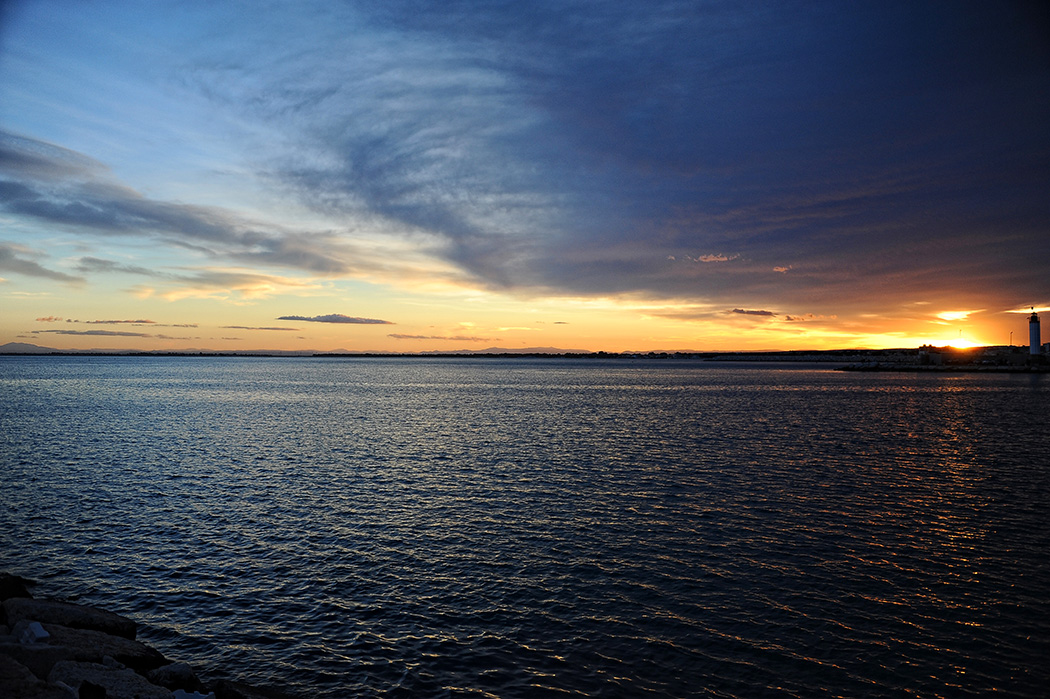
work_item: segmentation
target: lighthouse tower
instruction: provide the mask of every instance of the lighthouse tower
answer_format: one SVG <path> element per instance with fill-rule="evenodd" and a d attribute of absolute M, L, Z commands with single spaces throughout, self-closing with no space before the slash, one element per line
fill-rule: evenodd
<path fill-rule="evenodd" d="M 1039 319 L 1033 308 L 1033 311 L 1029 319 L 1030 337 L 1030 355 L 1037 355 L 1041 354 L 1041 339 Z"/>

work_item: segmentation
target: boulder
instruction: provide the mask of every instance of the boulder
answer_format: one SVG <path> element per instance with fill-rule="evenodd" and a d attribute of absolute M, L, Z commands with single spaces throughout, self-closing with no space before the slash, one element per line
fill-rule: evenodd
<path fill-rule="evenodd" d="M 6 699 L 70 699 L 66 691 L 58 687 L 53 687 L 37 677 L 26 667 L 12 658 L 0 653 L 0 695 Z"/>
<path fill-rule="evenodd" d="M 147 677 L 152 683 L 172 690 L 181 689 L 193 692 L 202 689 L 202 684 L 188 663 L 177 662 L 162 666 L 149 672 Z"/>
<path fill-rule="evenodd" d="M 13 641 L 9 643 L 0 643 L 0 656 L 10 657 L 29 669 L 40 679 L 46 679 L 55 664 L 62 661 L 75 659 L 75 654 L 72 649 L 44 644 L 25 645 Z M 4 696 L 1 692 L 0 696 Z"/>
<path fill-rule="evenodd" d="M 87 682 L 104 688 L 106 699 L 171 699 L 171 691 L 154 685 L 130 669 L 116 669 L 93 663 L 64 661 L 56 664 L 48 678 L 51 683 L 64 683 L 79 692 L 81 685 Z"/>
<path fill-rule="evenodd" d="M 133 640 L 136 634 L 136 623 L 132 620 L 115 613 L 88 606 L 50 600 L 40 600 L 25 598 L 12 598 L 3 601 L 3 608 L 6 615 L 8 625 L 13 626 L 20 620 L 28 620 L 61 625 L 70 628 L 95 630 Z"/>
<path fill-rule="evenodd" d="M 90 629 L 75 629 L 56 624 L 44 623 L 43 627 L 50 635 L 49 645 L 53 647 L 63 647 L 71 650 L 75 660 L 101 664 L 107 656 L 136 671 L 145 672 L 161 666 L 168 662 L 160 652 L 140 642 Z"/>
<path fill-rule="evenodd" d="M 24 645 L 29 645 L 41 643 L 46 644 L 49 640 L 49 635 L 38 621 L 19 620 L 10 631 L 11 636 L 20 643 Z"/>
<path fill-rule="evenodd" d="M 221 680 L 214 685 L 214 693 L 217 699 L 294 699 L 292 696 L 275 689 L 256 687 L 243 683 L 226 680 Z"/>
<path fill-rule="evenodd" d="M 10 598 L 31 598 L 32 596 L 28 591 L 27 586 L 32 584 L 32 581 L 4 572 L 0 572 L 0 601 L 6 600 Z"/>
<path fill-rule="evenodd" d="M 78 692 L 78 699 L 106 699 L 107 691 L 105 687 L 85 680 L 80 684 Z"/>

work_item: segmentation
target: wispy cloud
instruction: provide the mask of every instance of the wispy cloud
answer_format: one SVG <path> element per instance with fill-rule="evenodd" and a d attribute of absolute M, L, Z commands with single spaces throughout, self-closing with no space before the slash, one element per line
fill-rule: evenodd
<path fill-rule="evenodd" d="M 47 329 L 49 330 L 38 330 L 30 331 L 34 334 L 42 334 L 47 333 L 63 335 L 90 336 L 134 337 L 140 337 L 144 338 L 155 337 L 150 334 L 124 331 L 94 330 Z"/>
<path fill-rule="evenodd" d="M 317 290 L 321 286 L 313 281 L 264 273 L 248 269 L 218 269 L 205 268 L 196 270 L 171 272 L 154 275 L 155 279 L 152 285 L 136 285 L 132 290 L 141 297 L 158 297 L 172 301 L 190 298 L 207 298 L 234 301 L 253 301 L 281 293 L 306 293 Z"/>
<path fill-rule="evenodd" d="M 400 340 L 446 340 L 466 342 L 490 342 L 499 341 L 499 338 L 491 338 L 471 336 L 455 335 L 451 336 L 431 335 L 390 334 L 387 337 Z"/>
<path fill-rule="evenodd" d="M 970 315 L 982 312 L 982 310 L 965 310 L 961 311 L 948 311 L 937 313 L 936 317 L 944 321 L 963 321 L 968 319 Z"/>
<path fill-rule="evenodd" d="M 277 320 L 284 320 L 340 324 L 394 324 L 390 321 L 375 319 L 348 316 L 341 314 L 329 314 L 309 317 L 292 315 L 278 317 Z"/>
<path fill-rule="evenodd" d="M 39 322 L 59 322 L 63 321 L 68 324 L 107 325 L 133 325 L 137 326 L 144 325 L 155 327 L 194 328 L 199 326 L 194 323 L 166 324 L 147 319 L 115 319 L 83 320 L 57 317 L 59 316 L 48 316 L 35 319 Z M 77 334 L 77 331 L 70 331 L 65 334 Z M 39 331 L 42 332 L 59 332 L 57 331 Z"/>
<path fill-rule="evenodd" d="M 254 222 L 222 208 L 184 204 L 153 199 L 117 182 L 102 164 L 49 143 L 22 137 L 0 130 L 0 179 L 0 200 L 0 211 L 81 232 L 127 237 L 148 237 L 175 245 L 184 245 L 208 255 L 260 265 L 276 265 L 322 275 L 342 275 L 362 269 L 375 269 L 375 263 L 355 263 L 361 252 L 331 231 L 292 231 L 276 224 Z M 119 272 L 148 275 L 154 274 L 146 268 L 84 256 L 77 267 L 84 272 Z M 11 271 L 69 281 L 80 279 L 45 270 L 37 264 L 24 262 Z M 16 264 L 9 250 L 0 250 L 0 263 Z"/>
<path fill-rule="evenodd" d="M 0 270 L 11 272 L 26 276 L 43 278 L 62 282 L 79 283 L 84 282 L 83 278 L 48 269 L 33 260 L 24 258 L 26 251 L 22 246 L 16 246 L 0 243 Z"/>
<path fill-rule="evenodd" d="M 268 331 L 298 331 L 298 328 L 282 327 L 264 327 L 242 326 L 220 326 L 224 329 L 238 329 L 245 330 Z"/>
<path fill-rule="evenodd" d="M 771 311 L 765 310 L 755 310 L 741 309 L 737 308 L 727 312 L 733 314 L 754 316 L 771 317 L 775 317 L 777 314 Z"/>
<path fill-rule="evenodd" d="M 107 274 L 116 272 L 136 275 L 149 276 L 160 276 L 162 273 L 141 266 L 124 264 L 109 260 L 92 257 L 81 257 L 76 266 L 77 271 L 87 274 L 96 273 Z"/>

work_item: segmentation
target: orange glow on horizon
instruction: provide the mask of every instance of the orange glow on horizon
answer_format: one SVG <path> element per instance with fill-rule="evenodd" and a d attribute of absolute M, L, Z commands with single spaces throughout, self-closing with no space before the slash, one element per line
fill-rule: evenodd
<path fill-rule="evenodd" d="M 958 349 L 969 349 L 984 346 L 984 345 L 962 337 L 958 337 L 950 340 L 930 343 L 936 346 L 949 346 Z"/>

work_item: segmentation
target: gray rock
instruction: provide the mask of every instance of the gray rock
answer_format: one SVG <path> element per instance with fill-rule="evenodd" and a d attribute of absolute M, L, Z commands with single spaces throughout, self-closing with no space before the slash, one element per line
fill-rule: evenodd
<path fill-rule="evenodd" d="M 50 635 L 49 645 L 56 647 L 64 647 L 72 650 L 75 660 L 102 664 L 107 655 L 135 671 L 146 672 L 168 663 L 160 652 L 140 642 L 90 629 L 76 629 L 54 624 L 44 623 L 43 627 Z"/>
<path fill-rule="evenodd" d="M 82 683 L 88 682 L 105 688 L 107 699 L 171 699 L 171 691 L 154 685 L 130 669 L 113 669 L 94 663 L 64 661 L 56 664 L 47 680 L 53 683 L 61 682 L 78 691 Z"/>
<path fill-rule="evenodd" d="M 10 657 L 31 670 L 38 678 L 46 679 L 55 664 L 61 661 L 75 659 L 75 654 L 72 649 L 44 644 L 23 645 L 13 640 L 9 643 L 0 643 L 0 656 L 6 656 Z"/>
<path fill-rule="evenodd" d="M 186 663 L 176 662 L 158 668 L 149 672 L 147 678 L 153 683 L 173 690 L 180 689 L 195 692 L 202 689 L 202 684 L 190 666 Z"/>
<path fill-rule="evenodd" d="M 51 686 L 36 676 L 26 667 L 12 658 L 0 653 L 0 695 L 6 699 L 70 699 L 69 694 L 60 688 Z"/>
<path fill-rule="evenodd" d="M 47 644 L 49 640 L 48 634 L 39 622 L 22 619 L 16 623 L 11 630 L 11 634 L 16 641 L 26 645 L 39 644 Z"/>
<path fill-rule="evenodd" d="M 2 602 L 8 625 L 13 626 L 20 620 L 39 621 L 79 629 L 89 629 L 134 640 L 136 633 L 136 623 L 132 620 L 114 613 L 88 606 L 50 600 L 40 600 L 24 598 L 11 598 Z"/>
<path fill-rule="evenodd" d="M 0 601 L 6 600 L 10 598 L 31 598 L 32 596 L 28 591 L 27 586 L 32 584 L 32 581 L 4 572 L 0 572 Z"/>

